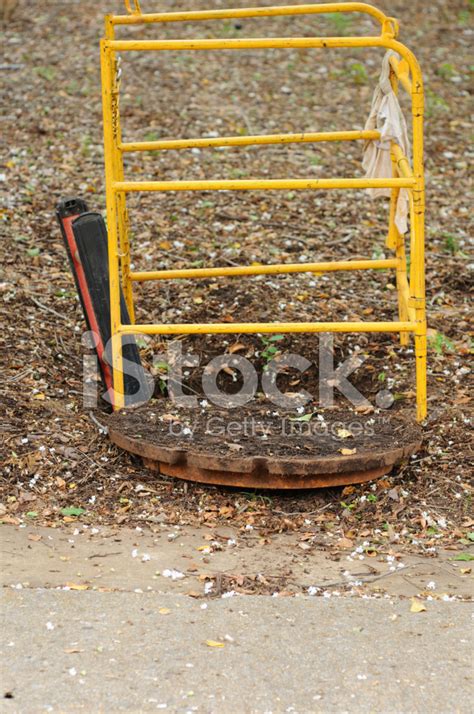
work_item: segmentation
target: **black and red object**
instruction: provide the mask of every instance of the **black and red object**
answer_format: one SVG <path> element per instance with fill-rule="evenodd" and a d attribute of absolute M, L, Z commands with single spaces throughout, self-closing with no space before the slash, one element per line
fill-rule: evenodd
<path fill-rule="evenodd" d="M 102 379 L 107 392 L 112 395 L 113 380 L 111 366 L 111 351 L 110 340 L 111 336 L 107 233 L 105 223 L 101 214 L 89 211 L 86 203 L 81 198 L 67 197 L 59 202 L 56 211 L 68 257 L 88 329 L 94 333 L 95 350 L 98 358 Z M 122 348 L 124 360 L 124 389 L 126 406 L 142 402 L 151 395 L 150 389 L 134 337 L 127 335 Z M 121 319 L 123 324 L 130 324 L 130 319 L 124 297 L 121 290 Z"/>

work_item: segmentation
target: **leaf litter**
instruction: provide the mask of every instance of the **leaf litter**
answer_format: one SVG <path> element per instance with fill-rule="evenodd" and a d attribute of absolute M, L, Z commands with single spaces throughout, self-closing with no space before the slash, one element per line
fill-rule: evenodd
<path fill-rule="evenodd" d="M 422 0 L 410 3 L 410 22 L 402 23 L 403 41 L 416 48 L 427 78 L 426 165 L 429 176 L 427 202 L 427 288 L 429 323 L 429 412 L 422 451 L 387 477 L 372 484 L 305 493 L 258 493 L 188 484 L 146 472 L 135 458 L 118 450 L 107 440 L 100 408 L 89 413 L 82 405 L 83 321 L 53 212 L 56 199 L 71 193 L 83 193 L 94 210 L 104 208 L 98 41 L 108 3 L 89 1 L 67 9 L 69 43 L 60 50 L 51 41 L 51 27 L 67 20 L 44 0 L 39 0 L 34 18 L 21 3 L 5 30 L 6 46 L 15 69 L 7 75 L 4 180 L 6 199 L 2 214 L 0 308 L 6 327 L 0 339 L 7 358 L 4 374 L 0 521 L 14 526 L 28 522 L 46 526 L 73 523 L 153 526 L 158 518 L 172 525 L 253 529 L 262 540 L 278 533 L 312 533 L 355 543 L 367 538 L 378 551 L 394 547 L 435 556 L 441 546 L 453 549 L 453 561 L 469 561 L 472 526 L 472 444 L 465 436 L 471 420 L 470 356 L 472 324 L 467 294 L 472 287 L 472 261 L 467 260 L 470 214 L 461 197 L 468 192 L 468 96 L 463 88 L 470 64 L 466 28 L 456 13 L 445 14 L 442 0 L 434 0 L 434 12 L 426 16 Z M 274 194 L 210 194 L 198 197 L 188 194 L 142 197 L 134 226 L 134 260 L 161 268 L 190 265 L 258 263 L 384 254 L 385 206 L 346 194 Z M 122 111 L 131 137 L 150 133 L 199 135 L 217 127 L 218 133 L 268 133 L 275 126 L 291 131 L 332 126 L 333 109 L 319 98 L 328 72 L 335 81 L 334 103 L 346 106 L 346 124 L 359 128 L 365 119 L 381 57 L 370 50 L 366 66 L 370 82 L 348 78 L 345 59 L 332 54 L 324 75 L 314 75 L 312 55 L 302 51 L 289 55 L 248 53 L 245 77 L 256 90 L 263 80 L 263 94 L 244 92 L 243 101 L 234 101 L 246 87 L 238 61 L 229 56 L 230 72 L 221 80 L 221 65 L 211 53 L 188 60 L 185 73 L 177 59 L 160 65 L 161 81 L 155 84 L 153 60 L 133 65 L 125 74 L 139 89 L 124 100 Z M 219 320 L 248 319 L 314 319 L 315 307 L 321 320 L 370 315 L 393 319 L 393 283 L 378 273 L 370 278 L 370 292 L 357 276 L 296 275 L 246 280 L 176 284 L 158 294 L 148 285 L 136 286 L 140 319 L 207 321 L 212 314 Z M 291 155 L 282 149 L 180 153 L 158 164 L 163 177 L 267 175 L 334 175 L 342 163 L 334 146 L 298 147 Z M 390 383 L 396 408 L 413 412 L 413 353 L 398 346 L 396 337 L 370 335 L 336 338 L 336 353 L 342 360 L 355 351 L 369 355 L 355 386 L 374 397 L 377 385 Z M 204 364 L 221 352 L 249 355 L 260 370 L 281 351 L 317 353 L 318 343 L 296 335 L 265 343 L 257 336 L 184 338 L 183 347 L 199 356 Z M 127 170 L 154 174 L 156 156 L 131 157 Z M 278 31 L 307 32 L 307 19 L 281 18 Z M 147 366 L 153 351 L 165 351 L 165 340 L 149 341 L 140 350 Z M 306 377 L 289 376 L 285 386 L 293 391 L 314 386 Z M 436 70 L 450 60 L 455 47 L 455 82 Z M 360 169 L 360 151 L 347 152 L 349 174 Z M 380 3 L 403 20 L 408 11 L 401 3 Z M 202 119 L 184 98 L 201 96 Z M 294 80 L 291 95 L 279 90 L 282 75 Z M 416 37 L 417 18 L 423 22 L 425 42 Z M 48 66 L 32 73 L 39 58 L 47 58 Z M 443 16 L 443 43 L 439 44 L 439 15 Z M 272 102 L 272 125 L 268 125 L 268 102 Z M 248 31 L 258 33 L 258 25 L 248 21 Z M 131 215 L 136 215 L 138 204 L 132 196 Z M 245 589 L 252 591 L 256 584 L 244 579 Z M 202 85 L 203 61 L 209 85 Z M 183 38 L 193 30 L 182 27 Z M 350 304 L 340 296 L 350 294 Z"/>

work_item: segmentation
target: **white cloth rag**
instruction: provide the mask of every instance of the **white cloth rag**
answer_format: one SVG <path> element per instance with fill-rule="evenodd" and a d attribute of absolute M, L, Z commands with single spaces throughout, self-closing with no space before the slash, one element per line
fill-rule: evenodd
<path fill-rule="evenodd" d="M 390 50 L 384 56 L 380 78 L 374 93 L 370 114 L 365 126 L 365 130 L 380 130 L 380 140 L 369 140 L 365 146 L 362 165 L 366 172 L 366 178 L 389 178 L 393 176 L 390 152 L 392 140 L 398 144 L 406 157 L 410 160 L 411 151 L 406 122 L 401 109 L 397 96 L 393 90 L 390 80 L 390 56 L 398 56 L 394 51 Z M 400 189 L 396 208 L 395 225 L 401 234 L 405 234 L 408 228 L 409 194 L 408 189 Z M 378 188 L 368 190 L 371 197 L 386 196 L 391 196 L 391 189 Z"/>

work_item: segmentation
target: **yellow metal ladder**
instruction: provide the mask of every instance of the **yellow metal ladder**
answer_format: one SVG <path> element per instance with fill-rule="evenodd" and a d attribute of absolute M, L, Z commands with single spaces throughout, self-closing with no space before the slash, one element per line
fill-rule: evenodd
<path fill-rule="evenodd" d="M 124 405 L 121 337 L 126 334 L 162 334 L 341 332 L 400 332 L 401 343 L 405 345 L 411 332 L 415 341 L 417 420 L 424 420 L 427 411 L 426 380 L 427 339 L 426 334 L 424 262 L 424 217 L 423 122 L 424 100 L 422 74 L 414 54 L 397 40 L 398 22 L 371 5 L 356 2 L 149 14 L 142 14 L 138 0 L 124 0 L 128 14 L 106 16 L 106 37 L 101 42 L 101 59 L 110 290 L 114 408 L 119 410 Z M 400 58 L 391 57 L 391 82 L 396 91 L 400 84 L 411 97 L 413 144 L 413 169 L 399 145 L 392 144 L 392 178 L 355 178 L 168 181 L 129 181 L 124 178 L 123 154 L 127 152 L 160 151 L 195 148 L 332 141 L 376 140 L 381 137 L 379 131 L 348 131 L 166 140 L 125 143 L 121 137 L 116 52 L 148 52 L 290 48 L 354 48 L 377 47 L 394 50 Z M 390 259 L 344 261 L 234 267 L 137 271 L 131 270 L 126 195 L 130 192 L 160 191 L 358 189 L 364 188 L 390 188 L 392 193 L 389 221 L 389 237 L 396 254 Z M 301 322 L 181 324 L 134 324 L 133 282 L 178 279 L 197 279 L 209 277 L 359 270 L 392 268 L 396 271 L 399 311 L 399 321 L 371 322 Z M 324 13 L 363 13 L 372 16 L 380 24 L 380 35 L 364 37 L 308 37 L 245 39 L 115 40 L 115 26 L 223 19 L 254 18 Z M 410 232 L 411 264 L 409 282 L 407 276 L 404 238 L 395 227 L 395 210 L 400 189 L 408 189 L 410 198 Z M 120 284 L 123 289 L 132 324 L 122 325 L 120 310 Z"/>

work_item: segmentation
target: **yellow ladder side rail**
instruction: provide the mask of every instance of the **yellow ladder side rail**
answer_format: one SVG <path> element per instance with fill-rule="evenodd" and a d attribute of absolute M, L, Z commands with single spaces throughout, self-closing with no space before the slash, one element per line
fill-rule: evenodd
<path fill-rule="evenodd" d="M 110 63 L 111 82 L 110 93 L 110 110 L 112 126 L 112 145 L 111 149 L 113 168 L 113 176 L 123 181 L 124 176 L 123 153 L 119 147 L 122 143 L 119 102 L 120 78 L 119 74 L 120 70 L 115 52 L 112 50 L 107 61 Z M 129 221 L 125 195 L 120 193 L 117 197 L 117 208 L 118 232 L 120 248 L 120 265 L 122 276 L 121 282 L 128 311 L 131 322 L 135 322 L 134 305 L 132 287 L 130 276 Z M 114 38 L 114 28 L 109 17 L 106 16 L 105 27 L 106 38 L 110 40 Z"/>
<path fill-rule="evenodd" d="M 120 175 L 117 168 L 116 151 L 117 142 L 114 133 L 114 72 L 115 68 L 114 55 L 105 45 L 106 40 L 101 40 L 101 70 L 104 140 L 104 153 L 107 223 L 110 310 L 111 332 L 113 386 L 111 397 L 114 410 L 124 407 L 124 384 L 121 330 L 120 271 L 120 265 L 118 251 L 118 242 L 122 240 L 119 235 L 119 226 L 124 218 L 118 213 L 117 195 L 114 190 L 113 185 L 116 175 Z"/>

